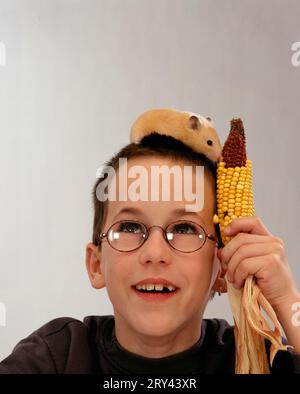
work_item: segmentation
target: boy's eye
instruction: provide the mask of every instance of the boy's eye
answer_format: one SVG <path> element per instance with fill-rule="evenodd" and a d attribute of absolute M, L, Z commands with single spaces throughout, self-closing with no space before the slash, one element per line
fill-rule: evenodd
<path fill-rule="evenodd" d="M 135 222 L 124 222 L 120 223 L 118 231 L 121 232 L 138 233 L 139 233 L 143 232 L 140 224 L 139 224 Z"/>
<path fill-rule="evenodd" d="M 182 234 L 194 234 L 198 233 L 198 231 L 196 227 L 193 224 L 189 223 L 182 223 L 178 224 L 175 224 L 171 229 L 171 230 L 173 233 Z"/>

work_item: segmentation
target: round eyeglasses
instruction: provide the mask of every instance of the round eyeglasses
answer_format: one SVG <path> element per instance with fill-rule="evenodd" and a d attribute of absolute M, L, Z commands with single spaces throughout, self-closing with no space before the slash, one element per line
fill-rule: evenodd
<path fill-rule="evenodd" d="M 106 238 L 110 246 L 115 249 L 122 252 L 129 252 L 137 249 L 149 238 L 149 230 L 154 227 L 160 227 L 163 231 L 164 239 L 168 242 L 171 247 L 179 251 L 186 253 L 191 253 L 203 247 L 207 239 L 216 242 L 216 237 L 211 234 L 207 234 L 204 228 L 195 222 L 184 220 L 179 220 L 171 223 L 164 229 L 160 226 L 156 226 L 154 225 L 147 228 L 143 223 L 133 220 L 121 220 L 111 225 L 106 233 L 100 234 L 100 243 Z"/>

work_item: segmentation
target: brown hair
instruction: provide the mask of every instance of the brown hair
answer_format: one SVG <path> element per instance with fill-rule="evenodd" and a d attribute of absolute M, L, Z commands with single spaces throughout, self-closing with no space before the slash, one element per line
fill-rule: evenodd
<path fill-rule="evenodd" d="M 183 161 L 197 165 L 205 166 L 213 176 L 216 189 L 216 164 L 211 161 L 204 155 L 197 153 L 178 140 L 170 136 L 161 135 L 157 133 L 153 133 L 143 138 L 140 144 L 131 143 L 127 145 L 114 155 L 110 160 L 106 161 L 104 165 L 108 167 L 112 167 L 116 172 L 119 166 L 119 158 L 127 158 L 127 160 L 133 158 L 149 156 L 157 156 L 166 157 L 176 162 Z M 108 200 L 102 201 L 97 198 L 97 188 L 106 177 L 107 173 L 102 172 L 102 176 L 95 182 L 92 193 L 93 197 L 94 214 L 93 231 L 93 242 L 95 245 L 99 245 L 99 237 L 104 225 L 107 213 Z M 216 226 L 217 237 L 220 239 L 219 235 L 218 226 Z"/>

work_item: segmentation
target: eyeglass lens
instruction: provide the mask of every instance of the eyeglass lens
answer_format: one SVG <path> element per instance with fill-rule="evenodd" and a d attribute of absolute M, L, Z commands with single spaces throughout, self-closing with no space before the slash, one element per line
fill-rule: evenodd
<path fill-rule="evenodd" d="M 166 237 L 171 246 L 178 250 L 185 252 L 189 252 L 197 250 L 204 244 L 206 237 L 204 229 L 196 223 L 182 220 L 170 224 L 166 229 Z M 108 232 L 108 241 L 112 247 L 120 251 L 130 251 L 136 249 L 141 246 L 147 237 L 148 232 L 146 226 L 141 223 L 134 221 L 119 221 L 111 226 Z"/>

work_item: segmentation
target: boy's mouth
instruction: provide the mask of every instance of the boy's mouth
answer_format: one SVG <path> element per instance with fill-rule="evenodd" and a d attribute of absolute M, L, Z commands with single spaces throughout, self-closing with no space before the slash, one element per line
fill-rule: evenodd
<path fill-rule="evenodd" d="M 163 278 L 149 278 L 143 280 L 132 286 L 136 293 L 142 298 L 148 300 L 165 300 L 176 294 L 179 290 L 179 288 L 171 282 Z"/>

